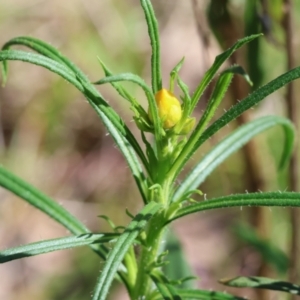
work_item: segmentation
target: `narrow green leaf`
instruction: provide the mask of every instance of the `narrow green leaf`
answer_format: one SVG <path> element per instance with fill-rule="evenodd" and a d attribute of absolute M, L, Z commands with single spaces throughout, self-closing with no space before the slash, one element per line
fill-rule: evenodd
<path fill-rule="evenodd" d="M 159 37 L 158 24 L 154 12 L 152 5 L 150 0 L 140 0 L 141 5 L 144 11 L 145 17 L 147 23 L 148 29 L 151 45 L 152 50 L 151 61 L 151 67 L 152 89 L 154 95 L 157 92 L 162 89 L 161 69 L 160 54 L 160 44 Z"/>
<path fill-rule="evenodd" d="M 159 282 L 156 282 L 156 286 L 158 290 L 158 291 L 162 297 L 162 298 L 159 299 L 170 300 L 176 299 L 178 300 L 182 299 L 180 297 L 178 298 L 174 298 L 170 292 L 168 288 L 169 287 L 164 284 Z"/>
<path fill-rule="evenodd" d="M 47 57 L 66 66 L 73 72 L 75 77 L 79 77 L 81 81 L 89 82 L 89 80 L 85 74 L 71 61 L 63 55 L 54 47 L 38 39 L 30 37 L 18 37 L 12 39 L 5 43 L 2 49 L 7 51 L 11 46 L 16 45 L 21 45 L 26 46 L 42 55 Z M 127 130 L 126 134 L 129 141 L 141 159 L 146 169 L 147 169 L 148 165 L 147 161 L 143 153 L 138 144 L 132 135 L 127 132 L 130 130 Z M 129 97 L 130 95 L 122 88 L 120 92 L 121 95 Z M 92 89 L 94 93 L 98 93 L 99 94 L 97 90 L 91 84 L 89 89 Z M 4 65 L 4 69 L 6 70 L 5 75 L 6 77 L 7 69 L 6 61 L 3 61 Z M 107 68 L 104 68 L 105 72 L 109 72 Z"/>
<path fill-rule="evenodd" d="M 11 173 L 2 166 L 0 166 L 0 185 L 23 199 L 55 220 L 69 230 L 74 234 L 90 233 L 89 231 L 83 224 L 60 205 L 50 198 L 26 182 Z"/>
<path fill-rule="evenodd" d="M 219 78 L 213 91 L 212 95 L 206 108 L 190 139 L 194 139 L 196 140 L 200 137 L 207 125 L 214 115 L 221 102 L 225 95 L 226 91 L 227 91 L 232 79 L 233 75 L 233 73 L 227 73 L 227 72 L 222 74 Z"/>
<path fill-rule="evenodd" d="M 170 74 L 170 84 L 169 89 L 173 94 L 174 92 L 174 85 L 176 78 L 177 80 L 179 70 L 180 70 L 184 62 L 184 58 L 185 60 L 184 56 L 171 71 Z"/>
<path fill-rule="evenodd" d="M 26 46 L 42 55 L 47 57 L 66 66 L 69 70 L 73 72 L 75 77 L 79 78 L 79 82 L 85 82 L 85 85 L 89 85 L 89 89 L 93 91 L 94 94 L 98 94 L 100 96 L 99 92 L 95 89 L 93 85 L 89 83 L 89 80 L 87 76 L 71 61 L 60 53 L 57 49 L 50 45 L 40 40 L 30 37 L 18 37 L 12 39 L 6 43 L 4 45 L 2 49 L 9 49 L 13 45 L 21 45 Z M 123 88 L 122 90 L 121 96 L 130 96 Z M 105 73 L 109 70 L 103 65 Z M 137 146 L 135 142 L 133 146 Z M 132 139 L 132 137 L 129 138 Z"/>
<path fill-rule="evenodd" d="M 88 99 L 93 99 L 90 103 L 102 120 L 108 131 L 111 135 L 125 158 L 127 162 L 130 167 L 132 174 L 135 180 L 143 199 L 144 203 L 147 203 L 148 196 L 148 185 L 147 181 L 137 157 L 134 150 L 138 147 L 140 152 L 142 152 L 139 146 L 133 148 L 132 143 L 137 143 L 131 132 L 112 108 L 99 96 L 94 94 L 89 90 L 87 85 L 87 88 L 84 92 Z M 142 153 L 143 160 L 148 165 L 147 160 Z M 133 142 L 129 144 L 129 138 Z"/>
<path fill-rule="evenodd" d="M 117 114 L 104 100 L 93 85 L 83 79 L 83 75 L 79 77 L 76 77 L 73 71 L 60 63 L 41 55 L 22 51 L 10 50 L 5 50 L 0 52 L 0 61 L 13 60 L 17 60 L 27 62 L 41 66 L 61 76 L 75 86 L 79 91 L 83 93 L 91 105 L 100 117 L 117 144 L 127 161 L 132 171 L 134 177 L 145 203 L 147 198 L 148 189 L 146 180 L 139 162 L 136 156 L 135 152 L 138 154 L 142 162 L 147 163 L 147 161 L 139 145 L 131 132 Z M 147 165 L 145 165 L 145 166 L 147 170 Z"/>
<path fill-rule="evenodd" d="M 122 85 L 117 82 L 111 82 L 111 84 L 121 97 L 128 101 L 131 105 L 131 109 L 134 113 L 134 119 L 137 125 L 141 131 L 148 131 L 152 132 L 151 123 L 148 114 L 139 102 L 132 96 L 130 94 Z M 113 74 L 100 59 L 101 58 L 98 58 L 106 77 L 113 76 Z M 150 173 L 149 164 L 150 163 L 142 161 L 148 173 L 149 175 Z M 140 155 L 141 160 L 143 155 Z"/>
<path fill-rule="evenodd" d="M 135 98 L 131 97 L 130 93 L 129 92 L 128 93 L 126 89 L 116 82 L 111 82 L 112 85 L 121 97 L 128 101 L 134 106 L 140 105 L 139 104 Z M 101 60 L 98 56 L 98 59 L 106 77 L 114 76 L 113 75 L 113 74 Z"/>
<path fill-rule="evenodd" d="M 183 82 L 179 76 L 178 75 L 177 80 L 178 85 L 183 93 L 183 96 L 181 96 L 181 100 L 183 101 L 182 109 L 183 107 L 182 117 L 180 122 L 181 128 L 180 126 L 181 131 L 186 125 L 186 121 L 187 123 L 188 119 L 191 119 L 190 114 L 191 98 L 190 98 L 188 86 Z M 192 130 L 193 128 L 189 129 Z M 180 133 L 180 130 L 179 131 Z"/>
<path fill-rule="evenodd" d="M 300 77 L 300 66 L 285 73 L 261 87 L 256 90 L 248 96 L 238 103 L 229 109 L 224 115 L 209 126 L 195 145 L 194 150 L 195 151 L 209 138 L 215 133 L 230 122 L 235 119 L 244 112 L 257 104 L 264 99 L 269 95 L 286 85 L 290 82 Z"/>
<path fill-rule="evenodd" d="M 236 74 L 238 74 L 242 76 L 251 87 L 253 84 L 253 83 L 250 78 L 248 74 L 244 69 L 244 68 L 239 65 L 235 64 L 234 64 L 222 72 L 221 74 L 231 73 Z"/>
<path fill-rule="evenodd" d="M 20 45 L 25 46 L 35 51 L 40 54 L 49 58 L 64 65 L 74 72 L 78 76 L 79 74 L 81 78 L 88 81 L 88 79 L 80 69 L 67 58 L 60 53 L 57 49 L 41 40 L 32 37 L 20 36 L 22 37 L 17 37 L 10 40 L 3 45 L 2 50 L 8 50 L 11 46 L 16 45 Z M 4 82 L 6 80 L 7 72 L 7 63 L 5 60 L 3 63 Z"/>
<path fill-rule="evenodd" d="M 0 185 L 21 198 L 47 215 L 59 223 L 66 228 L 72 233 L 77 235 L 82 234 L 91 234 L 91 232 L 87 229 L 83 223 L 82 223 L 70 213 L 60 205 L 37 189 L 32 186 L 18 177 L 14 175 L 1 166 L 0 167 Z M 97 245 L 91 244 L 90 246 L 95 253 L 105 260 L 108 250 L 104 245 Z M 118 274 L 126 286 L 127 286 L 126 278 L 119 272 Z"/>
<path fill-rule="evenodd" d="M 171 284 L 167 277 L 160 271 L 156 269 L 154 271 L 153 269 L 150 275 L 151 278 L 155 284 L 157 286 L 158 290 L 163 297 L 163 299 L 172 300 L 180 300 L 182 299 L 178 294 L 177 290 L 173 284 Z"/>
<path fill-rule="evenodd" d="M 75 77 L 80 78 L 80 82 L 85 81 L 83 82 L 89 83 L 89 79 L 75 64 L 63 55 L 54 47 L 38 39 L 30 37 L 19 37 L 11 39 L 1 48 L 5 50 L 14 45 L 21 45 L 26 46 L 42 55 L 47 57 L 66 66 L 73 72 Z M 143 162 L 147 169 L 147 162 L 144 156 L 142 151 L 132 135 L 128 134 L 128 130 L 126 134 L 129 141 Z M 121 96 L 126 97 L 124 96 L 130 97 L 130 95 L 126 92 L 124 88 L 120 88 L 119 92 L 120 92 Z M 99 93 L 91 84 L 88 88 L 92 89 L 94 93 L 99 94 Z M 103 64 L 104 71 L 109 73 L 109 71 Z M 6 60 L 2 62 L 6 65 Z M 7 69 L 7 66 L 4 68 Z"/>
<path fill-rule="evenodd" d="M 114 75 L 110 75 L 103 78 L 93 83 L 96 85 L 99 85 L 107 83 L 113 83 L 118 82 L 127 81 L 135 83 L 140 86 L 143 90 L 145 94 L 150 106 L 150 102 L 156 103 L 155 102 L 153 94 L 148 86 L 142 78 L 135 74 L 129 73 L 121 73 L 123 74 Z M 123 90 L 119 90 L 122 96 L 128 96 L 126 92 L 122 89 Z"/>
<path fill-rule="evenodd" d="M 116 82 L 123 81 L 128 81 L 133 82 L 139 85 L 143 90 L 148 100 L 150 113 L 152 114 L 154 129 L 155 137 L 158 147 L 160 144 L 160 142 L 162 138 L 162 130 L 161 121 L 159 117 L 157 107 L 154 96 L 150 89 L 144 81 L 143 79 L 136 75 L 131 73 L 124 73 L 122 74 L 105 77 L 102 79 L 94 83 L 95 84 L 100 84 Z M 160 153 L 159 150 L 156 152 Z"/>
<path fill-rule="evenodd" d="M 180 88 L 184 95 L 184 111 L 186 106 L 188 107 L 187 112 L 184 116 L 187 117 L 190 110 L 191 98 L 190 98 L 188 86 L 183 82 L 179 76 L 178 75 L 177 81 Z"/>
<path fill-rule="evenodd" d="M 247 65 L 247 71 L 249 75 L 253 82 L 254 89 L 262 85 L 264 76 L 266 71 L 267 71 L 264 66 L 265 55 L 261 55 L 262 48 L 262 44 L 264 43 L 263 39 L 256 39 L 248 44 L 244 55 L 245 61 Z M 249 0 L 244 1 L 244 14 L 243 18 L 244 26 L 244 31 L 243 35 L 247 36 L 261 32 L 262 30 L 261 22 L 258 22 L 259 18 L 257 12 L 259 3 L 255 1 Z M 264 15 L 263 18 L 270 18 L 268 21 L 272 18 L 269 14 L 269 16 Z M 279 5 L 282 5 L 279 0 Z M 268 36 L 267 29 L 266 31 Z M 282 7 L 281 10 L 282 13 Z M 268 37 L 265 38 L 268 39 Z"/>
<path fill-rule="evenodd" d="M 206 72 L 202 80 L 196 89 L 192 97 L 192 104 L 190 113 L 193 111 L 199 99 L 221 66 L 234 52 L 245 44 L 248 43 L 262 35 L 263 34 L 255 34 L 257 35 L 252 35 L 241 39 L 236 42 L 233 46 L 221 54 L 216 57 L 214 62 L 210 69 Z"/>
<path fill-rule="evenodd" d="M 174 217 L 171 218 L 167 223 L 171 222 L 186 215 L 202 211 L 214 209 L 233 207 L 243 207 L 262 206 L 295 207 L 300 207 L 300 193 L 290 192 L 269 192 L 267 193 L 256 193 L 234 194 L 233 195 L 216 198 L 211 199 L 196 203 L 190 205 L 179 209 Z"/>
<path fill-rule="evenodd" d="M 282 143 L 284 147 L 284 150 L 282 154 L 281 162 L 279 166 L 284 166 L 288 161 L 293 150 L 294 134 L 295 133 L 293 124 L 288 119 L 277 116 L 266 116 L 250 122 L 240 127 L 229 135 L 217 145 L 201 160 L 181 183 L 174 195 L 173 201 L 179 201 L 188 191 L 197 189 L 198 187 L 222 162 L 239 149 L 255 136 L 272 127 L 277 125 L 281 125 L 285 134 L 285 143 Z"/>
<path fill-rule="evenodd" d="M 78 235 L 81 234 L 90 233 L 90 231 L 76 218 L 61 206 L 52 199 L 45 195 L 41 192 L 32 186 L 16 176 L 11 173 L 1 166 L 0 167 L 0 185 L 16 195 L 20 197 L 30 204 L 46 214 L 69 230 L 74 234 Z M 93 250 L 97 253 L 103 258 L 107 257 L 106 256 L 107 250 L 104 248 L 96 246 L 96 247 L 92 246 Z"/>
<path fill-rule="evenodd" d="M 118 269 L 125 255 L 139 233 L 147 224 L 150 218 L 160 210 L 161 206 L 160 204 L 153 202 L 149 202 L 141 211 L 131 222 L 125 230 L 120 236 L 117 240 L 115 245 L 109 254 L 106 260 L 104 267 L 98 280 L 94 291 L 93 300 L 102 300 L 106 299 L 108 292 L 109 288 Z"/>
<path fill-rule="evenodd" d="M 224 279 L 220 280 L 220 284 L 221 283 L 228 286 L 237 287 L 246 287 L 264 289 L 280 291 L 288 293 L 295 295 L 300 295 L 300 286 L 292 283 L 279 280 L 262 277 L 253 277 L 255 276 L 247 277 L 241 277 L 243 276 L 229 279 Z"/>
<path fill-rule="evenodd" d="M 74 72 L 64 65 L 58 62 L 39 54 L 32 53 L 18 50 L 4 50 L 0 52 L 0 61 L 15 60 L 26 62 L 37 65 L 41 66 L 59 75 L 68 81 L 81 91 L 82 87 L 75 75 Z"/>
<path fill-rule="evenodd" d="M 245 298 L 238 297 L 230 294 L 220 292 L 203 290 L 193 290 L 183 289 L 185 290 L 178 289 L 177 291 L 178 293 L 183 299 L 188 300 L 188 299 L 193 300 L 197 299 L 202 300 L 245 300 Z"/>
<path fill-rule="evenodd" d="M 0 263 L 4 263 L 10 261 L 22 258 L 27 257 L 38 255 L 55 251 L 73 248 L 83 246 L 94 244 L 101 244 L 106 243 L 110 241 L 118 236 L 117 234 L 102 234 L 86 233 L 75 236 L 72 236 L 47 240 L 39 242 L 32 243 L 25 245 L 0 251 Z"/>

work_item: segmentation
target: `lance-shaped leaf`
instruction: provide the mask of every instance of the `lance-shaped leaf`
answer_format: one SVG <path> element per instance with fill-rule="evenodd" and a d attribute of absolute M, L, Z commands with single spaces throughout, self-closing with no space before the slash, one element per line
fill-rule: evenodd
<path fill-rule="evenodd" d="M 102 96 L 99 93 L 89 81 L 88 77 L 71 61 L 63 55 L 54 47 L 38 39 L 30 37 L 19 37 L 11 39 L 1 48 L 4 50 L 10 49 L 9 48 L 14 45 L 21 45 L 26 46 L 42 55 L 66 66 L 69 70 L 73 72 L 75 77 L 79 79 L 80 82 L 84 82 L 94 94 L 98 94 L 98 96 Z M 133 136 L 126 131 L 127 137 L 147 168 L 147 164 L 144 156 L 142 155 L 143 153 L 138 144 L 135 140 Z M 5 79 L 7 74 L 7 61 L 3 61 L 4 67 L 4 74 L 3 79 Z M 130 97 L 130 95 L 121 87 L 120 94 L 124 97 Z M 103 66 L 105 73 L 110 71 L 103 65 Z"/>
<path fill-rule="evenodd" d="M 151 278 L 155 284 L 159 292 L 163 298 L 163 299 L 174 300 L 180 300 L 182 299 L 178 294 L 175 287 L 171 284 L 170 284 L 168 280 L 160 271 L 156 270 L 152 270 L 151 275 L 150 273 Z"/>
<path fill-rule="evenodd" d="M 93 300 L 102 300 L 106 299 L 108 292 L 109 288 L 118 269 L 125 255 L 132 244 L 140 232 L 147 224 L 150 219 L 155 214 L 160 210 L 161 206 L 160 204 L 153 202 L 149 202 L 141 211 L 131 222 L 125 230 L 120 236 L 117 240 L 115 245 L 107 257 L 104 267 L 99 278 L 98 279 L 93 296 Z"/>
<path fill-rule="evenodd" d="M 114 75 L 110 76 L 102 78 L 102 79 L 94 83 L 95 84 L 114 83 L 112 82 L 129 81 L 138 84 L 143 90 L 145 94 L 149 104 L 149 110 L 152 116 L 154 129 L 155 139 L 156 139 L 157 147 L 159 148 L 162 146 L 160 145 L 164 132 L 162 128 L 161 121 L 158 114 L 158 111 L 155 99 L 153 94 L 150 89 L 144 81 L 143 79 L 136 75 L 131 73 L 122 73 L 124 74 Z M 157 152 L 160 153 L 160 151 L 158 148 Z"/>
<path fill-rule="evenodd" d="M 27 202 L 52 218 L 76 235 L 90 233 L 90 231 L 76 218 L 60 205 L 55 201 L 41 192 L 40 191 L 2 167 L 0 167 L 0 185 L 23 199 Z M 95 252 L 103 258 L 105 259 L 107 252 L 108 252 L 106 248 L 93 245 L 92 247 Z"/>
<path fill-rule="evenodd" d="M 118 236 L 117 234 L 101 234 L 88 233 L 80 235 L 60 238 L 42 241 L 33 243 L 0 251 L 0 263 L 4 263 L 10 261 L 26 257 L 34 256 L 60 250 L 69 249 L 77 247 L 95 244 L 101 244 L 106 243 L 110 241 Z"/>
<path fill-rule="evenodd" d="M 18 37 L 12 39 L 5 43 L 2 49 L 8 49 L 14 45 L 21 45 L 26 46 L 44 56 L 64 65 L 71 71 L 75 74 L 73 75 L 78 78 L 80 82 L 85 82 L 85 85 L 95 94 L 102 98 L 98 91 L 95 88 L 89 81 L 88 77 L 71 61 L 66 57 L 60 53 L 57 49 L 41 40 L 35 38 L 29 37 Z M 143 152 L 140 147 L 136 140 L 130 131 L 125 126 L 125 134 L 128 140 L 138 155 L 143 163 L 146 169 L 148 170 L 148 163 Z M 7 76 L 7 61 L 3 61 L 3 79 L 4 84 Z M 121 96 L 129 98 L 130 96 L 124 89 L 120 87 L 119 93 L 120 91 Z M 103 64 L 104 71 L 109 73 L 109 71 Z M 88 99 L 89 101 L 93 101 L 93 99 Z M 119 124 L 113 124 L 117 126 Z"/>
<path fill-rule="evenodd" d="M 64 65 L 59 62 L 53 60 L 46 57 L 42 55 L 37 54 L 18 50 L 4 50 L 0 52 L 0 61 L 15 60 L 26 62 L 44 67 L 52 72 L 57 74 L 65 79 L 72 84 L 77 88 L 82 91 L 82 87 L 75 75 L 74 72 Z"/>
<path fill-rule="evenodd" d="M 131 132 L 117 114 L 105 101 L 98 92 L 93 85 L 83 79 L 82 76 L 78 77 L 75 76 L 74 72 L 64 65 L 42 55 L 22 51 L 10 50 L 5 50 L 0 52 L 0 61 L 13 60 L 17 60 L 27 62 L 41 66 L 59 75 L 75 86 L 80 92 L 82 92 L 92 106 L 100 117 L 126 159 L 131 169 L 144 201 L 146 204 L 148 189 L 146 180 L 139 162 L 136 156 L 136 152 L 141 157 L 141 161 L 147 162 L 142 150 Z"/>
<path fill-rule="evenodd" d="M 195 203 L 185 207 L 178 209 L 177 213 L 166 223 L 169 223 L 174 220 L 190 214 L 202 211 L 214 209 L 233 207 L 240 207 L 263 206 L 294 207 L 300 207 L 300 193 L 290 192 L 269 192 L 267 193 L 257 193 L 235 194 L 227 196 L 205 200 L 201 202 Z"/>
<path fill-rule="evenodd" d="M 72 62 L 67 58 L 60 53 L 57 49 L 41 40 L 31 37 L 22 36 L 18 37 L 12 39 L 8 41 L 3 45 L 2 50 L 8 50 L 11 46 L 16 45 L 20 45 L 25 46 L 35 51 L 40 54 L 49 58 L 64 65 L 71 70 L 78 76 L 88 81 L 88 79 L 84 73 Z M 7 76 L 7 61 L 3 61 L 3 83 L 5 84 Z"/>
<path fill-rule="evenodd" d="M 87 96 L 87 99 L 95 99 L 90 102 L 91 106 L 93 107 L 100 117 L 122 153 L 126 160 L 131 170 L 133 176 L 136 182 L 143 199 L 144 203 L 147 203 L 148 195 L 148 184 L 139 161 L 131 144 L 127 138 L 132 136 L 135 142 L 136 141 L 131 132 L 116 113 L 102 98 L 95 94 L 83 82 L 83 86 L 86 87 L 84 94 Z M 145 157 L 141 160 L 144 161 L 148 164 Z M 142 151 L 139 146 L 138 146 L 142 155 L 144 157 Z M 94 102 L 99 103 L 97 106 Z"/>
<path fill-rule="evenodd" d="M 0 185 L 11 192 L 25 200 L 30 204 L 45 213 L 52 218 L 69 230 L 74 234 L 88 233 L 89 231 L 80 221 L 71 214 L 55 201 L 41 192 L 40 191 L 7 170 L 4 167 L 0 166 Z"/>
<path fill-rule="evenodd" d="M 216 74 L 218 70 L 221 66 L 234 52 L 245 44 L 250 42 L 254 39 L 262 35 L 260 34 L 255 34 L 257 35 L 252 35 L 241 39 L 239 40 L 230 48 L 216 57 L 214 62 L 210 69 L 206 72 L 202 80 L 196 89 L 193 95 L 192 96 L 192 102 L 190 114 L 193 111 L 199 99 L 209 84 Z"/>
<path fill-rule="evenodd" d="M 175 66 L 171 71 L 170 74 L 170 80 L 169 89 L 173 94 L 174 92 L 174 86 L 175 82 L 177 79 L 179 75 L 180 74 L 178 74 L 184 62 L 184 58 L 185 60 L 184 56 Z"/>
<path fill-rule="evenodd" d="M 146 113 L 140 105 L 138 101 L 133 97 L 130 94 L 126 89 L 117 82 L 113 81 L 111 84 L 121 97 L 128 101 L 132 106 L 136 108 L 140 108 L 144 115 Z M 99 57 L 98 59 L 106 77 L 113 76 L 113 74 L 108 68 L 101 60 Z"/>
<path fill-rule="evenodd" d="M 195 145 L 194 150 L 195 152 L 199 147 L 202 144 L 215 133 L 230 122 L 235 119 L 247 110 L 256 105 L 261 101 L 274 92 L 279 89 L 286 85 L 290 82 L 300 77 L 300 66 L 285 73 L 271 81 L 265 85 L 259 88 L 252 93 L 241 101 L 229 109 L 226 113 L 207 128 Z"/>
<path fill-rule="evenodd" d="M 82 234 L 91 233 L 87 227 L 60 205 L 52 199 L 44 194 L 40 191 L 18 177 L 14 175 L 1 166 L 0 167 L 0 185 L 10 191 L 41 211 L 50 217 L 55 220 L 66 228 L 72 233 L 77 235 Z M 90 246 L 94 252 L 104 259 L 105 259 L 108 252 L 108 249 L 103 245 L 99 245 L 91 244 Z M 128 286 L 126 279 L 120 271 L 118 274 L 126 286 Z"/>
<path fill-rule="evenodd" d="M 114 80 L 111 84 L 121 97 L 128 101 L 131 105 L 131 109 L 134 113 L 134 117 L 133 117 L 137 125 L 141 131 L 146 131 L 153 132 L 152 126 L 151 122 L 147 113 L 142 106 L 119 82 L 114 82 Z M 106 77 L 113 76 L 113 74 L 100 59 L 99 57 L 98 59 L 104 72 Z M 150 174 L 149 169 L 149 164 L 146 160 L 146 162 L 143 162 L 147 170 L 148 174 Z"/>
<path fill-rule="evenodd" d="M 221 283 L 228 286 L 237 287 L 243 287 L 273 290 L 278 291 L 280 291 L 288 293 L 295 295 L 300 295 L 300 286 L 292 283 L 279 280 L 262 277 L 257 277 L 253 276 L 249 277 L 244 277 L 240 276 L 242 277 L 237 277 L 229 279 L 224 279 L 220 280 L 220 284 Z"/>
<path fill-rule="evenodd" d="M 147 23 L 148 29 L 151 45 L 152 50 L 151 61 L 151 68 L 152 88 L 153 94 L 157 93 L 158 91 L 162 89 L 161 69 L 160 56 L 160 43 L 159 39 L 158 24 L 154 12 L 152 5 L 150 0 L 140 0 L 141 5 L 144 11 L 145 17 Z"/>
<path fill-rule="evenodd" d="M 197 289 L 193 290 L 183 289 L 184 290 L 178 289 L 177 292 L 179 296 L 186 300 L 193 300 L 197 299 L 202 300 L 247 300 L 244 298 L 238 297 L 233 295 L 221 292 L 203 290 L 199 290 Z"/>
<path fill-rule="evenodd" d="M 168 280 L 161 272 L 155 270 L 150 274 L 151 278 L 157 287 L 160 294 L 154 297 L 155 300 L 161 299 L 174 300 L 182 300 L 180 299 L 188 300 L 188 299 L 192 300 L 196 299 L 205 300 L 245 300 L 245 298 L 238 297 L 225 293 L 220 292 L 203 290 L 195 289 L 185 289 L 177 288 L 171 283 Z"/>
<path fill-rule="evenodd" d="M 285 137 L 285 141 L 283 144 L 284 148 L 279 166 L 282 167 L 286 164 L 289 159 L 293 149 L 294 135 L 294 126 L 288 119 L 277 116 L 265 116 L 250 122 L 240 127 L 230 134 L 210 151 L 193 169 L 181 183 L 174 195 L 173 201 L 178 201 L 189 191 L 197 189 L 200 184 L 225 160 L 232 154 L 242 147 L 255 136 L 272 127 L 277 125 L 281 125 L 284 131 Z"/>

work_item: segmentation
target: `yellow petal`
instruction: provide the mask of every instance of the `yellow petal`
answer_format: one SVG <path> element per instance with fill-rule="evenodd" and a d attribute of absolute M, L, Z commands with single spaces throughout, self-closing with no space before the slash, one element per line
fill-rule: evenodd
<path fill-rule="evenodd" d="M 182 116 L 182 112 L 181 105 L 179 101 L 175 96 L 174 94 L 169 91 L 165 89 L 162 89 L 155 94 L 155 98 L 158 110 L 158 114 L 161 120 L 162 120 L 164 130 L 165 129 L 169 129 L 176 125 L 180 120 Z M 152 121 L 152 117 L 150 113 L 149 112 L 149 117 Z"/>

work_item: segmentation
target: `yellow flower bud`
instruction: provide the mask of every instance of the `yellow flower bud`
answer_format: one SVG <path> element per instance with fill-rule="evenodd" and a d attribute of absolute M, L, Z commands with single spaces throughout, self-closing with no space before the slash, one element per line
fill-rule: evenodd
<path fill-rule="evenodd" d="M 155 94 L 155 98 L 157 106 L 159 118 L 162 120 L 164 129 L 169 129 L 176 125 L 180 120 L 182 116 L 182 112 L 181 105 L 179 101 L 175 96 L 174 94 L 169 91 L 165 89 L 162 89 Z M 153 119 L 149 110 L 149 117 L 151 121 Z"/>

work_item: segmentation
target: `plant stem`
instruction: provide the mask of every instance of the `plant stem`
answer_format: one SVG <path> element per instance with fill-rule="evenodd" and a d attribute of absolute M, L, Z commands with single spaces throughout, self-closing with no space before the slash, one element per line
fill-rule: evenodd
<path fill-rule="evenodd" d="M 150 221 L 146 230 L 145 235 L 146 237 L 144 243 L 141 248 L 141 253 L 140 258 L 138 262 L 138 267 L 136 281 L 135 286 L 133 292 L 133 300 L 145 299 L 149 299 L 147 297 L 151 292 L 151 279 L 148 273 L 154 268 L 161 250 L 162 239 L 165 237 L 164 232 L 166 220 L 165 217 L 165 211 L 163 210 L 154 216 Z M 170 196 L 170 187 L 172 182 L 167 176 L 160 185 L 162 189 L 157 193 L 150 193 L 150 201 L 155 201 L 164 204 L 167 208 Z"/>

